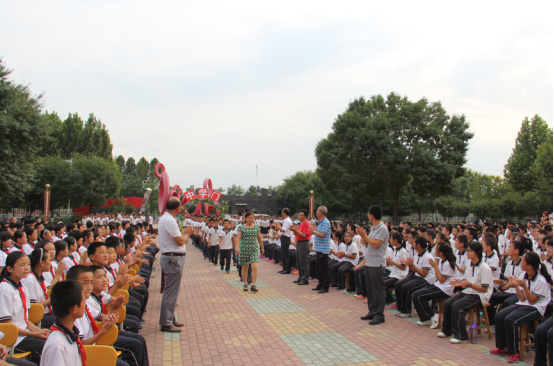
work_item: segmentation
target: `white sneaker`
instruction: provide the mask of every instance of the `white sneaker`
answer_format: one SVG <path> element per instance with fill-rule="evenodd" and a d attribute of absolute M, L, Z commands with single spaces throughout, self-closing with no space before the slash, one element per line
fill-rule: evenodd
<path fill-rule="evenodd" d="M 460 344 L 463 342 L 460 340 L 455 338 L 451 338 L 453 339 L 450 339 L 450 343 L 455 344 Z"/>
<path fill-rule="evenodd" d="M 436 329 L 438 327 L 439 321 L 439 314 L 435 314 L 431 319 L 432 323 L 430 327 L 432 329 Z"/>
<path fill-rule="evenodd" d="M 446 334 L 442 333 L 444 332 L 439 332 L 437 335 L 437 337 L 441 338 L 445 338 L 447 337 Z"/>
<path fill-rule="evenodd" d="M 491 329 L 491 334 L 495 334 L 495 326 L 494 325 L 490 327 Z"/>
<path fill-rule="evenodd" d="M 402 313 L 401 314 L 397 316 L 400 318 L 407 318 L 411 316 L 410 314 Z"/>
<path fill-rule="evenodd" d="M 426 321 L 417 321 L 417 324 L 421 326 L 427 326 L 432 324 L 432 320 L 428 320 Z"/>
<path fill-rule="evenodd" d="M 399 312 L 395 313 L 395 316 L 399 317 L 402 313 L 403 312 Z"/>

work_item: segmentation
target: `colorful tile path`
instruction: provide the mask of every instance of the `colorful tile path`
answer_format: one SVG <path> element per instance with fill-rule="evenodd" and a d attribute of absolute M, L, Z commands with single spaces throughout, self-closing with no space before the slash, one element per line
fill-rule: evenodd
<path fill-rule="evenodd" d="M 490 341 L 486 334 L 479 335 L 477 344 L 450 345 L 449 341 L 435 337 L 438 331 L 416 325 L 416 318 L 400 319 L 387 312 L 385 324 L 373 327 L 358 318 L 367 313 L 367 306 L 348 293 L 332 290 L 327 294 L 319 295 L 310 290 L 318 283 L 300 287 L 292 283 L 296 276 L 278 274 L 279 266 L 260 258 L 259 293 L 244 292 L 235 267 L 229 275 L 204 259 L 197 249 L 189 244 L 177 313 L 178 318 L 186 324 L 181 333 L 164 333 L 159 330 L 158 320 L 161 297 L 160 290 L 161 270 L 157 268 L 151 281 L 149 303 L 145 317 L 147 321 L 141 333 L 146 338 L 151 364 L 157 366 L 182 365 L 357 365 L 506 365 L 506 358 L 489 356 L 489 349 L 494 346 L 494 337 Z M 531 351 L 519 365 L 530 365 L 535 355 Z"/>

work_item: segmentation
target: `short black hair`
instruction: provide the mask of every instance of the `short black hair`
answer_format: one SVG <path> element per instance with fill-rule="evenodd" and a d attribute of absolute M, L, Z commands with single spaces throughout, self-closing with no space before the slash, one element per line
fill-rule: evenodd
<path fill-rule="evenodd" d="M 105 271 L 103 267 L 101 266 L 96 265 L 92 265 L 88 268 L 90 268 L 94 276 L 94 273 L 98 270 L 103 270 L 105 274 Z"/>
<path fill-rule="evenodd" d="M 381 220 L 383 212 L 382 207 L 378 205 L 372 205 L 374 206 L 370 206 L 368 211 L 369 213 L 370 214 L 375 217 L 376 220 Z"/>
<path fill-rule="evenodd" d="M 105 240 L 105 243 L 106 247 L 116 248 L 120 243 L 120 241 L 118 237 L 112 236 Z"/>
<path fill-rule="evenodd" d="M 482 259 L 483 249 L 483 248 L 482 244 L 476 241 L 472 241 L 469 245 L 469 249 L 476 253 L 476 254 L 480 260 Z"/>
<path fill-rule="evenodd" d="M 101 247 L 102 246 L 106 246 L 106 244 L 102 242 L 94 242 L 88 246 L 87 251 L 88 256 L 94 255 L 96 253 L 97 249 Z"/>
<path fill-rule="evenodd" d="M 77 280 L 82 273 L 87 273 L 92 272 L 90 268 L 88 266 L 82 265 L 75 265 L 69 269 L 66 275 L 66 279 L 69 280 Z"/>
<path fill-rule="evenodd" d="M 58 224 L 56 225 L 55 225 L 54 229 L 56 233 L 62 229 L 66 228 L 65 227 L 65 225 L 63 224 Z"/>
<path fill-rule="evenodd" d="M 73 230 L 68 233 L 68 236 L 72 237 L 76 240 L 74 241 L 79 241 L 82 237 L 83 239 L 82 233 L 77 230 Z"/>
<path fill-rule="evenodd" d="M 62 251 L 64 251 L 68 246 L 67 242 L 63 240 L 59 240 L 54 243 L 54 244 L 56 252 L 56 256 Z"/>
<path fill-rule="evenodd" d="M 52 287 L 50 296 L 52 309 L 55 316 L 59 318 L 68 315 L 72 306 L 80 306 L 83 300 L 83 289 L 81 284 L 74 280 L 70 279 L 71 280 L 59 281 Z"/>

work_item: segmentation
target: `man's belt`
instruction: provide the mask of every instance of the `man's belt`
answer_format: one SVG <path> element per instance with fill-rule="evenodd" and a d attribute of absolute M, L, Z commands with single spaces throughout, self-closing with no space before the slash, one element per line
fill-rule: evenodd
<path fill-rule="evenodd" d="M 162 255 L 167 256 L 186 256 L 186 253 L 175 253 L 171 252 L 169 253 L 162 253 Z"/>

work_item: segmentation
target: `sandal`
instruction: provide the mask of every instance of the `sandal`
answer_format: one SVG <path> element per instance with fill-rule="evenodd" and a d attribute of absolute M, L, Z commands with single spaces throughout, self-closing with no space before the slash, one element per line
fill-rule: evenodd
<path fill-rule="evenodd" d="M 257 285 L 252 285 L 250 291 L 257 292 L 258 292 L 258 290 L 256 286 Z"/>
<path fill-rule="evenodd" d="M 248 290 L 248 285 L 244 285 L 244 291 L 247 292 Z"/>

